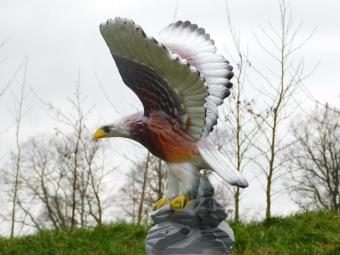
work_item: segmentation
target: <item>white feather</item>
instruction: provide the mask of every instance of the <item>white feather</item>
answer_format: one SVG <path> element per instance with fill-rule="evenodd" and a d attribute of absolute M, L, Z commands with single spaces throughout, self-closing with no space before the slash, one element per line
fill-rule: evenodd
<path fill-rule="evenodd" d="M 226 77 L 230 71 L 226 69 L 228 65 L 223 56 L 216 54 L 216 48 L 212 40 L 210 40 L 208 34 L 202 34 L 202 30 L 192 27 L 190 23 L 182 23 L 178 23 L 172 24 L 161 31 L 158 37 L 161 42 L 173 52 L 186 59 L 193 66 L 197 68 L 205 79 L 208 90 L 210 95 L 206 98 L 206 102 L 205 106 L 207 110 L 206 119 L 206 123 L 204 129 L 204 134 L 207 135 L 215 124 L 217 116 L 217 106 L 223 103 L 223 99 L 227 95 L 226 90 L 227 90 L 226 85 L 229 81 Z M 216 105 L 214 107 L 209 107 L 207 103 Z M 215 114 L 208 114 L 209 111 L 213 111 Z"/>
<path fill-rule="evenodd" d="M 181 194 L 192 195 L 196 193 L 197 186 L 200 178 L 199 171 L 196 166 L 188 162 L 182 163 L 172 164 L 168 163 L 169 169 L 168 167 L 169 176 L 166 194 L 168 198 L 172 199 L 177 196 Z"/>
<path fill-rule="evenodd" d="M 201 140 L 198 144 L 198 148 L 201 156 L 204 161 L 209 169 L 215 172 L 226 182 L 231 185 L 238 186 L 244 188 L 248 186 L 247 180 L 243 177 L 241 173 L 235 169 L 235 167 L 230 164 L 220 153 L 215 147 L 211 145 L 205 140 Z"/>

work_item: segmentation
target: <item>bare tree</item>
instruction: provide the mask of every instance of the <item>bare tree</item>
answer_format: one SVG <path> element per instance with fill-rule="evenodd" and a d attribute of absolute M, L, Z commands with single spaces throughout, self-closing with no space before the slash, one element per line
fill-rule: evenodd
<path fill-rule="evenodd" d="M 21 178 L 22 154 L 21 141 L 20 142 L 21 137 L 22 121 L 25 111 L 24 105 L 27 94 L 26 84 L 27 60 L 25 60 L 24 65 L 23 76 L 21 80 L 17 80 L 17 84 L 19 88 L 19 95 L 13 94 L 13 100 L 14 104 L 13 113 L 15 120 L 15 150 L 11 152 L 11 157 L 10 161 L 2 171 L 4 176 L 5 186 L 5 195 L 9 198 L 10 202 L 10 211 L 8 216 L 3 214 L 1 215 L 10 222 L 10 237 L 12 238 L 15 236 L 16 224 L 18 216 L 18 208 L 17 210 L 19 192 L 22 187 Z M 2 90 L 1 93 L 5 93 L 5 90 Z M 7 89 L 9 85 L 4 88 Z"/>
<path fill-rule="evenodd" d="M 164 189 L 164 180 L 166 167 L 165 163 L 156 157 L 149 153 L 148 153 L 145 159 L 146 160 L 135 162 L 128 175 L 126 184 L 122 188 L 119 195 L 120 199 L 119 205 L 123 210 L 125 215 L 129 217 L 132 223 L 148 223 L 149 219 L 148 216 L 153 209 L 154 205 L 159 199 L 163 197 Z"/>
<path fill-rule="evenodd" d="M 143 173 L 143 164 L 136 164 L 131 171 L 127 174 L 127 180 L 121 189 L 118 195 L 118 200 L 114 201 L 118 207 L 122 209 L 123 218 L 127 217 L 131 219 L 132 224 L 137 224 L 137 218 L 141 195 L 140 197 L 141 190 L 142 184 L 141 178 L 142 179 L 141 173 Z"/>
<path fill-rule="evenodd" d="M 262 93 L 261 95 L 263 102 L 262 110 L 249 109 L 258 125 L 261 125 L 261 131 L 262 137 L 256 144 L 256 148 L 259 153 L 256 162 L 257 166 L 265 176 L 266 212 L 266 218 L 270 218 L 271 214 L 272 202 L 273 196 L 280 194 L 282 190 L 273 190 L 273 186 L 288 171 L 283 171 L 283 167 L 291 158 L 284 158 L 284 152 L 293 142 L 289 139 L 289 134 L 286 121 L 295 109 L 296 103 L 295 94 L 299 86 L 311 73 L 304 75 L 304 64 L 303 59 L 297 57 L 296 53 L 310 38 L 313 33 L 300 43 L 296 39 L 302 25 L 294 26 L 291 9 L 286 0 L 279 0 L 280 14 L 280 28 L 276 29 L 273 24 L 269 23 L 269 29 L 260 28 L 266 40 L 260 39 L 256 36 L 255 37 L 259 45 L 264 51 L 273 61 L 273 63 L 266 74 L 255 67 L 253 68 L 263 79 L 266 86 L 261 88 Z"/>
<path fill-rule="evenodd" d="M 10 237 L 13 238 L 14 236 L 14 231 L 16 216 L 16 210 L 18 190 L 20 189 L 19 185 L 19 181 L 21 168 L 21 154 L 20 137 L 21 125 L 23 114 L 23 108 L 24 100 L 26 92 L 26 77 L 27 67 L 27 63 L 26 61 L 22 82 L 19 83 L 20 89 L 19 97 L 17 101 L 16 118 L 15 122 L 16 122 L 15 134 L 16 140 L 16 146 L 17 154 L 15 166 L 15 171 L 13 191 L 12 207 L 11 218 L 11 228 Z"/>
<path fill-rule="evenodd" d="M 112 170 L 105 166 L 105 143 L 97 143 L 92 140 L 92 136 L 86 125 L 86 117 L 89 111 L 83 111 L 83 102 L 87 98 L 80 93 L 80 83 L 78 79 L 74 98 L 69 100 L 75 112 L 64 113 L 51 104 L 40 101 L 48 108 L 47 113 L 56 120 L 59 125 L 55 130 L 55 136 L 33 137 L 24 144 L 25 156 L 23 160 L 23 186 L 26 195 L 20 197 L 19 205 L 26 216 L 26 225 L 39 229 L 53 228 L 58 229 L 73 229 L 77 227 L 98 226 L 102 224 L 104 210 L 108 207 L 107 200 L 103 188 L 104 180 Z M 37 205 L 32 208 L 32 204 Z"/>
<path fill-rule="evenodd" d="M 147 156 L 143 173 L 143 180 L 142 185 L 141 196 L 139 204 L 138 213 L 137 224 L 140 224 L 142 219 L 142 215 L 144 202 L 146 189 L 147 181 L 148 172 L 150 161 L 150 152 L 147 152 Z"/>
<path fill-rule="evenodd" d="M 163 196 L 164 192 L 164 188 L 165 168 L 166 170 L 165 162 L 158 158 L 154 158 L 153 171 L 150 172 L 150 177 L 148 178 L 155 181 L 150 182 L 150 188 L 156 195 L 156 201 L 160 200 Z M 154 203 L 154 199 L 152 199 L 152 203 Z"/>
<path fill-rule="evenodd" d="M 142 221 L 145 222 L 147 221 L 147 212 L 151 210 L 145 203 L 145 198 L 149 192 L 148 177 L 149 169 L 151 166 L 151 153 L 147 152 L 145 159 L 141 161 L 133 162 L 133 166 L 127 175 L 127 181 L 122 187 L 119 194 L 119 201 L 117 201 L 117 205 L 122 208 L 125 215 L 131 218 L 131 222 L 134 224 L 140 224 Z"/>
<path fill-rule="evenodd" d="M 255 125 L 251 126 L 252 117 L 247 114 L 243 115 L 243 110 L 238 112 L 236 103 L 230 102 L 220 115 L 224 118 L 224 122 L 217 126 L 213 132 L 209 137 L 212 143 L 216 145 L 218 149 L 235 167 L 239 171 L 244 172 L 252 161 L 251 150 L 252 143 L 255 138 L 257 128 Z M 240 211 L 241 189 L 237 188 L 229 188 L 223 184 L 217 184 L 215 191 L 215 196 L 225 207 L 229 207 L 232 203 L 234 208 L 233 212 L 234 220 L 239 222 L 240 218 Z M 243 125 L 243 120 L 250 120 L 247 124 Z M 205 174 L 210 174 L 210 171 L 205 171 Z M 239 116 L 238 120 L 234 119 Z"/>
<path fill-rule="evenodd" d="M 293 134 L 297 142 L 290 150 L 288 157 L 292 157 L 291 176 L 287 184 L 290 189 L 291 194 L 295 202 L 305 209 L 315 209 L 340 211 L 340 116 L 339 111 L 333 110 L 328 104 L 326 107 L 318 108 L 309 116 L 305 116 L 305 119 L 297 121 L 293 124 Z"/>
<path fill-rule="evenodd" d="M 228 43 L 228 54 L 232 62 L 236 64 L 234 69 L 235 75 L 233 83 L 233 96 L 229 99 L 227 104 L 220 110 L 220 119 L 224 120 L 222 124 L 217 127 L 212 135 L 212 139 L 219 149 L 238 171 L 243 172 L 248 168 L 250 163 L 254 160 L 254 156 L 250 156 L 252 152 L 252 146 L 258 137 L 261 126 L 255 123 L 252 115 L 248 110 L 254 108 L 257 102 L 257 95 L 247 96 L 248 91 L 246 82 L 248 74 L 248 68 L 251 68 L 251 64 L 248 58 L 248 49 L 241 42 L 240 35 L 233 26 L 228 4 L 226 0 L 227 28 L 228 34 L 232 41 Z M 240 216 L 240 211 L 241 189 L 237 187 L 233 190 L 234 206 L 234 220 L 239 222 Z"/>

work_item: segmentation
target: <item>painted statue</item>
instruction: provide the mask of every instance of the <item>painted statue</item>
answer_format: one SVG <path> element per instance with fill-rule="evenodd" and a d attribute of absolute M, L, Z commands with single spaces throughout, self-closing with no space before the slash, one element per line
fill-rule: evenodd
<path fill-rule="evenodd" d="M 124 83 L 138 96 L 144 107 L 144 111 L 126 117 L 116 123 L 102 126 L 94 134 L 94 139 L 117 137 L 123 137 L 132 139 L 140 143 L 148 149 L 151 153 L 165 161 L 168 165 L 167 189 L 163 198 L 155 204 L 155 208 L 159 209 L 168 204 L 171 208 L 180 209 L 185 207 L 187 202 L 196 198 L 200 177 L 200 169 L 208 169 L 214 171 L 227 183 L 241 187 L 249 186 L 247 181 L 219 152 L 214 146 L 207 141 L 207 137 L 217 123 L 218 115 L 218 108 L 229 95 L 233 84 L 229 81 L 233 76 L 232 67 L 224 57 L 216 53 L 216 48 L 213 41 L 204 29 L 188 21 L 172 23 L 161 31 L 156 38 L 147 36 L 141 27 L 127 19 L 118 18 L 108 21 L 100 26 L 101 33 L 112 55 Z"/>

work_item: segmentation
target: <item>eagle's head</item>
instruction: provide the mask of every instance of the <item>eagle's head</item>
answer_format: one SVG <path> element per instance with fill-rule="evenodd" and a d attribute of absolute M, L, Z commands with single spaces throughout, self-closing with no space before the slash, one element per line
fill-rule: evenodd
<path fill-rule="evenodd" d="M 125 123 L 119 123 L 115 124 L 111 124 L 105 125 L 97 129 L 94 134 L 93 137 L 94 140 L 97 141 L 102 138 L 119 137 L 126 137 L 126 138 L 130 136 L 130 132 L 128 126 L 124 125 L 121 125 Z"/>
<path fill-rule="evenodd" d="M 141 113 L 137 113 L 126 118 L 124 118 L 115 123 L 111 124 L 104 125 L 97 129 L 93 135 L 93 140 L 97 141 L 102 138 L 119 137 L 127 138 L 131 138 L 137 129 L 138 129 L 139 125 L 143 120 L 143 116 Z"/>

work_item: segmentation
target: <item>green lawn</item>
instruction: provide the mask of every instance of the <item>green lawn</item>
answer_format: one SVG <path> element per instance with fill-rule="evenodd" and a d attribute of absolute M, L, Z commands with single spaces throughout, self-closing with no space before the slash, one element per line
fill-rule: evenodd
<path fill-rule="evenodd" d="M 309 213 L 299 214 L 284 218 L 274 218 L 269 221 L 257 222 L 245 224 L 239 223 L 230 223 L 236 235 L 236 242 L 234 246 L 233 254 L 299 254 L 314 255 L 329 254 L 340 255 L 340 215 L 335 213 L 323 212 L 317 213 Z M 38 254 L 44 255 L 49 254 L 91 254 L 140 255 L 145 254 L 144 247 L 144 239 L 147 231 L 145 227 L 140 227 L 127 224 L 115 224 L 91 230 L 77 230 L 73 232 L 49 231 L 38 233 L 38 234 L 12 240 L 4 238 L 0 239 L 0 254 L 21 254 L 25 255 Z"/>
<path fill-rule="evenodd" d="M 291 254 L 298 255 L 302 254 L 309 255 L 320 255 L 325 254 L 340 255 L 340 214 L 325 212 L 317 213 L 313 212 L 295 215 L 284 218 L 276 218 L 258 223 L 240 224 L 231 224 L 237 240 L 234 246 L 234 254 L 242 254 L 246 255 L 255 254 Z"/>

